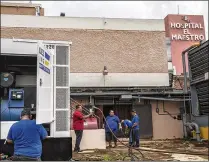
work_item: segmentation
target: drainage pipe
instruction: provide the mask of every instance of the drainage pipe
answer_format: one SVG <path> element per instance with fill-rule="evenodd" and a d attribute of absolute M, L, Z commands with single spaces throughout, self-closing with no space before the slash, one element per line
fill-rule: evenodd
<path fill-rule="evenodd" d="M 196 139 L 198 142 L 201 142 L 200 134 L 200 130 L 198 124 L 197 124 L 193 122 L 189 123 L 185 123 L 184 125 L 189 127 L 191 130 L 193 125 L 195 127 L 196 135 L 197 136 Z"/>
<path fill-rule="evenodd" d="M 188 93 L 187 82 L 187 76 L 186 69 L 187 71 L 186 66 L 186 58 L 185 57 L 186 53 L 187 53 L 192 49 L 198 46 L 200 46 L 200 43 L 197 43 L 193 45 L 182 52 L 182 63 L 183 67 L 184 81 L 184 94 L 187 94 Z"/>

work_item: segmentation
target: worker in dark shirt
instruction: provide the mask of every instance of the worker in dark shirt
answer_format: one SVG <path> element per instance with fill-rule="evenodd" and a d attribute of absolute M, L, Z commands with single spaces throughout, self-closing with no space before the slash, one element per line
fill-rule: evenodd
<path fill-rule="evenodd" d="M 111 110 L 110 109 L 109 116 L 106 117 L 107 124 L 106 122 L 105 124 L 106 140 L 109 144 L 108 148 L 109 147 L 112 147 L 111 142 L 114 141 L 114 145 L 115 143 L 114 147 L 117 147 L 117 139 L 115 137 L 118 130 L 120 121 L 118 117 L 115 114 L 114 116 L 114 112 L 115 111 Z M 109 128 L 110 126 L 110 130 Z"/>
<path fill-rule="evenodd" d="M 75 145 L 74 152 L 78 152 L 82 151 L 80 149 L 80 145 L 82 138 L 84 126 L 84 119 L 85 119 L 91 116 L 92 114 L 91 112 L 89 115 L 83 116 L 82 111 L 82 107 L 81 105 L 77 105 L 76 108 L 75 112 L 73 114 L 73 128 L 75 132 L 76 136 L 76 141 Z"/>
<path fill-rule="evenodd" d="M 7 143 L 14 143 L 14 152 L 13 161 L 39 161 L 42 153 L 42 141 L 40 140 L 43 140 L 47 137 L 47 133 L 45 129 L 42 125 L 37 125 L 35 120 L 31 120 L 31 114 L 29 110 L 23 110 L 21 113 L 21 119 L 20 121 L 13 124 L 10 129 L 7 138 Z"/>
<path fill-rule="evenodd" d="M 131 111 L 132 117 L 132 122 L 131 120 L 132 126 L 130 135 L 130 139 L 129 142 L 130 140 L 130 145 L 134 147 L 139 147 L 139 136 L 140 138 L 139 131 L 139 116 L 137 115 L 135 110 L 133 110 Z"/>

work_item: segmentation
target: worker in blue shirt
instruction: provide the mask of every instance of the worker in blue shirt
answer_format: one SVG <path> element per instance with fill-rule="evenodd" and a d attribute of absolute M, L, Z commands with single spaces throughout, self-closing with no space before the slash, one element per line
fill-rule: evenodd
<path fill-rule="evenodd" d="M 132 127 L 132 122 L 130 120 L 126 119 L 124 120 L 121 121 L 121 122 L 127 130 L 127 128 L 130 128 Z"/>
<path fill-rule="evenodd" d="M 130 137 L 131 130 L 132 126 L 132 122 L 130 120 L 126 119 L 124 120 L 123 121 L 122 119 L 121 124 L 123 124 L 124 129 L 125 127 L 125 132 L 124 133 L 126 134 L 124 135 Z M 129 138 L 129 143 L 131 143 L 131 138 Z"/>
<path fill-rule="evenodd" d="M 105 124 L 106 140 L 109 144 L 108 148 L 109 147 L 112 147 L 111 143 L 112 143 L 113 140 L 115 145 L 113 146 L 116 147 L 117 147 L 117 139 L 113 136 L 112 131 L 116 137 L 116 134 L 118 130 L 120 121 L 118 117 L 115 114 L 114 116 L 114 112 L 115 111 L 111 110 L 110 109 L 109 116 L 106 117 L 107 124 L 106 122 Z M 110 129 L 108 128 L 110 127 Z M 109 127 L 108 126 L 109 124 Z"/>
<path fill-rule="evenodd" d="M 130 136 L 130 145 L 134 147 L 139 147 L 140 134 L 139 133 L 139 117 L 136 113 L 136 110 L 132 110 L 131 112 L 132 118 L 132 122 L 131 120 L 132 126 Z"/>
<path fill-rule="evenodd" d="M 43 140 L 47 137 L 47 133 L 45 129 L 42 125 L 37 125 L 35 120 L 31 120 L 31 114 L 29 110 L 23 110 L 21 113 L 21 119 L 20 121 L 13 124 L 10 129 L 7 138 L 7 143 L 13 143 L 14 145 L 14 152 L 13 161 L 39 161 L 42 153 L 42 141 L 40 140 Z"/>

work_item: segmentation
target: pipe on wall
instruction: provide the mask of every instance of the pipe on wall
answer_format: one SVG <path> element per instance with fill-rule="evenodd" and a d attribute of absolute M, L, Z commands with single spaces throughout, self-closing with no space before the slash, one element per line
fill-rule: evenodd
<path fill-rule="evenodd" d="M 183 124 L 191 129 L 193 129 L 192 125 L 193 126 L 195 127 L 196 134 L 196 138 L 198 142 L 201 142 L 200 133 L 200 129 L 197 123 L 192 122 L 190 123 L 185 123 Z"/>
<path fill-rule="evenodd" d="M 164 100 L 163 103 L 163 112 L 166 114 L 160 114 L 158 106 L 159 106 L 158 103 L 158 99 L 156 102 L 157 106 L 156 104 L 156 111 L 158 114 L 159 115 L 169 115 L 171 118 L 176 119 L 177 119 L 175 115 L 180 115 L 178 114 L 172 114 L 165 110 Z"/>
<path fill-rule="evenodd" d="M 186 58 L 185 57 L 186 53 L 187 53 L 192 49 L 193 49 L 201 44 L 198 44 L 200 43 L 196 44 L 195 44 L 190 47 L 182 52 L 182 63 L 183 67 L 184 81 L 184 93 L 187 94 L 188 92 L 187 83 L 187 79 L 186 64 Z"/>
<path fill-rule="evenodd" d="M 167 101 L 179 102 L 182 101 L 188 101 L 191 99 L 187 99 L 185 98 L 186 99 L 176 98 L 169 98 L 155 97 L 138 97 L 134 96 L 131 98 L 137 98 L 151 100 Z"/>
<path fill-rule="evenodd" d="M 185 93 L 187 94 L 188 93 L 187 84 L 187 78 L 186 67 L 185 54 L 187 52 L 183 52 L 182 55 L 183 68 L 184 78 L 184 90 L 183 88 L 184 92 Z"/>

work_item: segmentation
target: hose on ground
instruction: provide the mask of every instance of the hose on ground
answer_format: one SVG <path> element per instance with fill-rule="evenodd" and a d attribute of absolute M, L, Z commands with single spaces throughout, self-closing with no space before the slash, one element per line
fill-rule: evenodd
<path fill-rule="evenodd" d="M 147 150 L 138 148 L 134 148 L 131 146 L 124 144 L 121 140 L 117 138 L 110 128 L 110 126 L 109 126 L 103 113 L 100 109 L 94 106 L 93 105 L 93 109 L 97 109 L 96 110 L 100 111 L 100 112 L 102 115 L 104 119 L 104 120 L 108 127 L 111 132 L 111 133 L 118 141 L 119 142 L 130 150 L 127 151 L 129 151 L 129 155 L 123 158 L 123 160 L 124 162 L 126 157 L 131 157 L 131 161 L 135 161 L 134 158 L 134 156 L 137 160 L 138 162 L 139 160 L 139 158 L 135 155 L 132 153 L 132 149 L 140 153 L 144 161 L 145 160 L 155 161 L 152 159 L 145 158 L 141 151 L 155 152 L 168 153 L 183 154 L 192 155 L 207 156 L 208 156 L 208 154 L 194 153 L 182 152 L 178 151 L 177 152 L 175 151 L 156 150 Z"/>
<path fill-rule="evenodd" d="M 192 153 L 187 152 L 173 151 L 159 150 L 152 150 L 140 149 L 141 151 L 152 152 L 159 152 L 164 153 L 177 154 L 193 155 L 204 156 L 208 156 L 208 154 L 198 153 L 196 152 L 195 154 L 194 152 Z"/>
<path fill-rule="evenodd" d="M 121 140 L 117 138 L 113 132 L 111 131 L 110 126 L 109 126 L 103 113 L 100 109 L 94 106 L 93 108 L 100 111 L 105 121 L 105 122 L 107 125 L 113 136 L 123 145 L 127 147 L 127 148 L 132 150 L 132 149 L 140 153 L 144 161 L 145 160 L 149 160 L 153 161 L 153 159 L 151 159 L 145 158 L 141 151 L 152 152 L 156 152 L 167 153 L 180 154 L 195 155 L 204 156 L 208 156 L 208 154 L 198 153 L 193 153 L 195 152 L 191 153 L 186 152 L 174 151 L 158 150 L 148 150 L 137 148 L 135 148 L 131 146 L 124 144 Z M 133 154 L 130 156 L 134 157 L 138 157 L 132 153 Z M 124 133 L 123 135 L 125 136 Z M 134 161 L 133 159 L 132 161 Z"/>
<path fill-rule="evenodd" d="M 95 109 L 99 111 L 100 111 L 100 112 L 102 115 L 106 124 L 109 129 L 111 133 L 117 140 L 119 142 L 123 145 L 128 148 L 129 153 L 128 156 L 124 157 L 123 160 L 124 161 L 126 157 L 131 157 L 131 161 L 135 161 L 135 158 L 138 162 L 139 158 L 134 154 L 133 154 L 132 150 L 134 150 L 140 153 L 144 161 L 145 160 L 152 160 L 150 159 L 146 159 L 140 150 L 135 148 L 132 146 L 127 145 L 124 143 L 118 138 L 116 136 L 112 130 L 111 129 L 107 122 L 107 121 L 102 111 L 98 108 L 94 106 L 93 109 Z"/>

